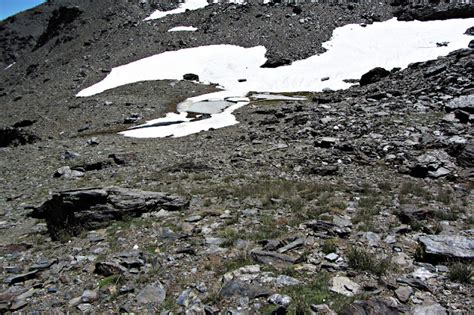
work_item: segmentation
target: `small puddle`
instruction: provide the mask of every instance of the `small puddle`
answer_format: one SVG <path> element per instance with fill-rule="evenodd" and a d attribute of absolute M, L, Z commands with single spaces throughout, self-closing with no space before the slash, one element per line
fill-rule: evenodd
<path fill-rule="evenodd" d="M 178 104 L 177 109 L 178 112 L 184 112 L 202 114 L 217 114 L 221 112 L 235 103 L 224 100 L 203 100 L 205 101 L 200 101 L 192 103 L 193 102 L 185 102 Z"/>

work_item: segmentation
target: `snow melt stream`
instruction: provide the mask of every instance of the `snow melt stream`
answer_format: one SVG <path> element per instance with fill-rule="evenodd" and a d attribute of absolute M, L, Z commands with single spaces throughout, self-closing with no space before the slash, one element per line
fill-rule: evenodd
<path fill-rule="evenodd" d="M 127 136 L 144 138 L 151 137 L 183 136 L 213 128 L 219 128 L 239 123 L 231 113 L 236 109 L 248 103 L 247 99 L 238 99 L 229 107 L 218 113 L 212 114 L 210 118 L 196 121 L 186 117 L 186 112 L 194 103 L 212 99 L 223 100 L 230 97 L 245 97 L 249 91 L 278 92 L 320 91 L 325 88 L 338 89 L 348 88 L 350 84 L 343 81 L 345 79 L 355 79 L 374 67 L 382 67 L 389 69 L 396 67 L 405 67 L 410 63 L 430 60 L 445 55 L 454 50 L 467 47 L 470 37 L 463 34 L 468 27 L 472 26 L 474 19 L 456 19 L 441 21 L 419 22 L 400 22 L 393 19 L 385 22 L 375 23 L 364 28 L 356 24 L 347 25 L 336 29 L 330 41 L 324 43 L 325 53 L 297 61 L 290 65 L 272 69 L 259 67 L 266 61 L 265 55 L 266 49 L 262 46 L 247 48 L 230 45 L 212 45 L 167 52 L 136 61 L 113 69 L 105 79 L 94 85 L 81 91 L 77 96 L 83 97 L 97 94 L 109 89 L 140 81 L 174 79 L 180 81 L 185 73 L 198 73 L 202 84 L 217 83 L 224 89 L 221 91 L 190 98 L 178 106 L 179 114 L 171 113 L 165 117 L 148 122 L 145 126 L 167 121 L 184 121 L 180 124 L 134 129 L 122 133 Z M 438 42 L 449 42 L 448 46 L 438 47 Z M 329 76 L 329 80 L 320 80 Z"/>

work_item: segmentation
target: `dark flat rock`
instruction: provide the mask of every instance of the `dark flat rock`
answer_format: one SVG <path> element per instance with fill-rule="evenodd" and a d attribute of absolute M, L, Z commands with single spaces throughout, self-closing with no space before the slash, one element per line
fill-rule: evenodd
<path fill-rule="evenodd" d="M 258 285 L 254 285 L 241 281 L 233 280 L 226 283 L 221 290 L 219 294 L 223 297 L 227 298 L 235 296 L 240 296 L 247 297 L 251 299 L 262 297 L 267 297 L 272 293 L 267 289 Z"/>
<path fill-rule="evenodd" d="M 271 265 L 277 268 L 284 268 L 290 265 L 295 264 L 299 262 L 299 259 L 300 258 L 274 252 L 258 250 L 252 250 L 251 253 L 252 258 L 256 261 L 264 264 Z"/>

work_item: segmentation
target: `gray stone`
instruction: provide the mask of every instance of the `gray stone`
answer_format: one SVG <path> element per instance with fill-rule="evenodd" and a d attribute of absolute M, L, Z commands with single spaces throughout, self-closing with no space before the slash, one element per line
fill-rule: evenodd
<path fill-rule="evenodd" d="M 350 305 L 350 311 L 343 314 L 358 315 L 397 315 L 405 313 L 405 309 L 396 305 L 391 301 L 379 298 L 371 298 L 371 299 L 363 301 L 360 300 L 356 301 Z"/>
<path fill-rule="evenodd" d="M 242 281 L 237 280 L 233 280 L 224 284 L 219 294 L 224 298 L 228 298 L 234 296 L 240 296 L 247 297 L 251 299 L 262 297 L 268 297 L 271 293 L 269 290 L 263 287 L 256 285 L 249 284 Z"/>
<path fill-rule="evenodd" d="M 339 255 L 335 253 L 331 253 L 327 255 L 326 254 L 325 259 L 327 259 L 329 261 L 333 262 L 337 260 L 339 257 Z"/>
<path fill-rule="evenodd" d="M 5 283 L 12 285 L 20 282 L 24 282 L 28 280 L 33 279 L 37 277 L 39 272 L 38 270 L 35 270 L 33 271 L 15 276 L 5 279 Z"/>
<path fill-rule="evenodd" d="M 197 222 L 203 219 L 203 217 L 199 215 L 195 215 L 191 216 L 185 219 L 185 223 L 186 222 L 192 223 Z"/>
<path fill-rule="evenodd" d="M 301 284 L 301 281 L 295 278 L 285 275 L 279 275 L 276 280 L 276 285 L 279 287 L 292 286 Z"/>
<path fill-rule="evenodd" d="M 354 282 L 348 278 L 344 276 L 337 276 L 333 278 L 332 278 L 330 282 L 331 284 L 330 290 L 333 292 L 341 294 L 346 296 L 351 297 L 358 293 L 360 289 L 360 285 Z"/>
<path fill-rule="evenodd" d="M 424 251 L 423 259 L 460 259 L 470 260 L 474 259 L 474 238 L 472 237 L 441 235 L 428 235 L 424 236 L 420 236 L 419 241 Z"/>
<path fill-rule="evenodd" d="M 95 266 L 94 273 L 100 275 L 107 277 L 109 276 L 121 274 L 125 273 L 127 271 L 126 268 L 118 264 L 111 262 L 97 262 Z"/>
<path fill-rule="evenodd" d="M 271 265 L 276 268 L 284 268 L 289 266 L 298 262 L 298 258 L 283 254 L 268 251 L 256 250 L 252 250 L 250 254 L 252 258 L 256 261 L 264 264 Z"/>
<path fill-rule="evenodd" d="M 400 302 L 405 303 L 409 301 L 409 299 L 413 293 L 414 292 L 412 288 L 407 286 L 401 286 L 395 290 L 395 294 L 398 299 Z"/>
<path fill-rule="evenodd" d="M 82 303 L 77 306 L 77 307 L 81 312 L 86 313 L 91 311 L 92 309 L 92 305 L 88 303 Z"/>
<path fill-rule="evenodd" d="M 149 285 L 147 286 L 138 293 L 137 298 L 137 302 L 140 304 L 161 304 L 166 298 L 166 290 L 164 287 L 161 283 L 154 283 L 156 284 Z"/>
<path fill-rule="evenodd" d="M 315 221 L 311 221 L 304 224 L 305 226 L 311 229 L 318 234 L 323 235 L 327 235 L 345 237 L 349 235 L 351 231 L 350 227 L 344 226 L 340 226 L 331 222 L 324 221 L 320 220 L 313 220 Z"/>
<path fill-rule="evenodd" d="M 72 179 L 82 177 L 84 176 L 84 172 L 77 170 L 73 170 L 68 166 L 63 166 L 56 170 L 56 171 L 53 176 L 53 177 L 58 178 L 62 177 L 63 178 L 70 178 Z"/>
<path fill-rule="evenodd" d="M 410 311 L 410 315 L 446 315 L 447 313 L 446 309 L 439 304 L 435 303 L 434 304 L 428 305 L 420 305 L 412 307 Z"/>
<path fill-rule="evenodd" d="M 321 304 L 315 305 L 317 304 L 312 304 L 310 307 L 312 311 L 313 311 L 317 314 L 324 315 L 337 315 L 337 313 L 332 310 L 327 304 Z"/>
<path fill-rule="evenodd" d="M 73 298 L 68 302 L 69 307 L 74 307 L 80 304 L 81 302 L 81 296 Z"/>
<path fill-rule="evenodd" d="M 297 239 L 282 247 L 278 249 L 278 253 L 284 253 L 293 249 L 303 246 L 305 241 L 303 238 L 297 238 Z"/>
<path fill-rule="evenodd" d="M 445 107 L 448 112 L 460 109 L 461 110 L 466 111 L 470 113 L 474 113 L 474 94 L 469 94 L 471 95 L 466 95 L 457 97 L 448 102 L 449 103 L 445 105 Z"/>
<path fill-rule="evenodd" d="M 187 289 L 180 294 L 176 301 L 177 304 L 179 305 L 187 308 L 195 304 L 201 303 L 197 295 L 194 290 L 190 288 L 191 289 Z"/>
<path fill-rule="evenodd" d="M 85 290 L 81 296 L 81 302 L 84 303 L 92 303 L 98 300 L 98 295 L 97 291 L 89 290 Z"/>
<path fill-rule="evenodd" d="M 290 305 L 292 301 L 291 297 L 290 297 L 286 295 L 277 294 L 273 294 L 268 298 L 268 302 L 272 303 L 273 304 L 279 305 L 285 308 L 286 308 Z"/>

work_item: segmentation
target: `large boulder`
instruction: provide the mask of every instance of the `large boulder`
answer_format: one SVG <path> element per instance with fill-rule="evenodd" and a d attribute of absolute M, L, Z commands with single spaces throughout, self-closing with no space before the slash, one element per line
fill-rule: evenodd
<path fill-rule="evenodd" d="M 440 261 L 453 259 L 468 260 L 474 260 L 474 238 L 472 237 L 441 235 L 426 235 L 419 237 L 419 242 L 422 248 L 422 260 L 429 260 Z"/>
<path fill-rule="evenodd" d="M 376 67 L 363 75 L 362 76 L 359 82 L 361 86 L 366 85 L 377 82 L 386 77 L 391 73 L 385 69 L 380 67 Z"/>
<path fill-rule="evenodd" d="M 115 187 L 107 187 L 105 188 L 91 188 L 59 192 L 47 201 L 33 211 L 32 216 L 38 218 L 42 218 L 46 220 L 49 232 L 54 240 L 60 240 L 72 236 L 77 236 L 81 231 L 95 229 L 106 226 L 115 220 L 121 220 L 139 216 L 147 212 L 158 211 L 162 209 L 173 211 L 185 209 L 189 204 L 187 199 L 183 197 L 166 193 L 145 191 Z"/>

